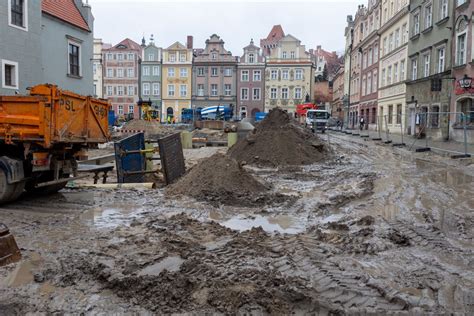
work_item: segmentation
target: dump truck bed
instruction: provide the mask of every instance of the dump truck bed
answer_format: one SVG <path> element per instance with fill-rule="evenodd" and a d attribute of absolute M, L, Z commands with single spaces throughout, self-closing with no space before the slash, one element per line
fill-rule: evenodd
<path fill-rule="evenodd" d="M 102 143 L 107 141 L 109 137 L 108 126 L 108 115 L 109 105 L 107 101 L 79 95 L 69 91 L 60 90 L 55 85 L 39 85 L 31 88 L 29 96 L 0 96 L 0 140 L 8 144 L 15 142 L 37 142 L 45 148 L 49 148 L 58 143 Z"/>

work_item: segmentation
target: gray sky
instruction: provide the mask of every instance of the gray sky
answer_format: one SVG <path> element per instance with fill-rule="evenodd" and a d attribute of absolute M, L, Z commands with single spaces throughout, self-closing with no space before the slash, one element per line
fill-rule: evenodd
<path fill-rule="evenodd" d="M 308 50 L 321 44 L 324 49 L 331 51 L 335 50 L 339 52 L 344 49 L 344 29 L 346 25 L 346 16 L 350 14 L 354 15 L 358 4 L 368 2 L 364 0 L 327 0 L 279 1 L 261 0 L 257 2 L 248 0 L 234 1 L 191 1 L 177 0 L 173 1 L 151 0 L 89 0 L 95 17 L 95 38 L 102 38 L 105 42 L 115 44 L 127 37 L 140 43 L 142 36 L 149 40 L 150 34 L 154 35 L 156 45 L 166 48 L 177 41 L 185 43 L 187 35 L 194 35 L 194 47 L 205 47 L 205 41 L 211 34 L 216 33 L 225 41 L 225 47 L 235 55 L 242 55 L 242 48 L 249 43 L 252 37 L 258 46 L 259 40 L 267 36 L 274 24 L 281 24 L 286 34 L 291 34 L 301 40 Z"/>

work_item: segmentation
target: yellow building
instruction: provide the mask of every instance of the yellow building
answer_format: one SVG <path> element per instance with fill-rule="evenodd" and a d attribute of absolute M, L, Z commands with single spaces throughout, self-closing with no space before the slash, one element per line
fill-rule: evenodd
<path fill-rule="evenodd" d="M 305 50 L 305 46 L 296 38 L 288 34 L 278 41 L 274 48 L 270 48 L 270 54 L 267 58 L 267 67 L 265 73 L 265 87 L 266 91 L 265 100 L 265 112 L 275 107 L 280 107 L 286 110 L 290 113 L 294 113 L 298 104 L 305 102 L 306 98 L 313 99 L 313 88 L 314 68 L 310 54 Z"/>
<path fill-rule="evenodd" d="M 181 122 L 181 114 L 183 109 L 191 109 L 192 83 L 192 62 L 193 54 L 192 49 L 187 47 L 179 42 L 177 42 L 163 50 L 162 71 L 162 116 L 165 121 L 168 121 L 168 116 L 172 121 L 174 117 L 176 122 Z"/>

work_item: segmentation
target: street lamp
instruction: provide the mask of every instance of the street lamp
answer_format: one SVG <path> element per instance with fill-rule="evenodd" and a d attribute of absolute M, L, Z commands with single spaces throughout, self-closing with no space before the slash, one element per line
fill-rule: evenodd
<path fill-rule="evenodd" d="M 466 90 L 470 89 L 471 87 L 472 82 L 472 78 L 465 74 L 463 78 L 458 81 L 460 85 L 460 87 Z"/>

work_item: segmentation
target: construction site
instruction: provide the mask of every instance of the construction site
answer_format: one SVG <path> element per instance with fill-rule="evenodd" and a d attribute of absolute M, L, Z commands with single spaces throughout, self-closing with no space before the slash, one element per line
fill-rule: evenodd
<path fill-rule="evenodd" d="M 0 168 L 0 315 L 46 314 L 134 314 L 347 315 L 474 315 L 474 166 L 472 158 L 453 159 L 431 152 L 418 152 L 365 138 L 357 138 L 330 130 L 323 134 L 308 129 L 280 108 L 273 109 L 258 123 L 201 122 L 201 126 L 168 125 L 136 119 L 111 134 L 105 129 L 107 103 L 58 90 L 53 86 L 38 86 L 26 97 L 3 97 L 0 101 L 0 136 L 2 155 Z M 17 119 L 25 103 L 31 108 L 29 116 Z M 41 124 L 41 114 L 53 110 L 51 121 Z M 72 99 L 76 107 L 74 116 L 69 112 Z"/>

